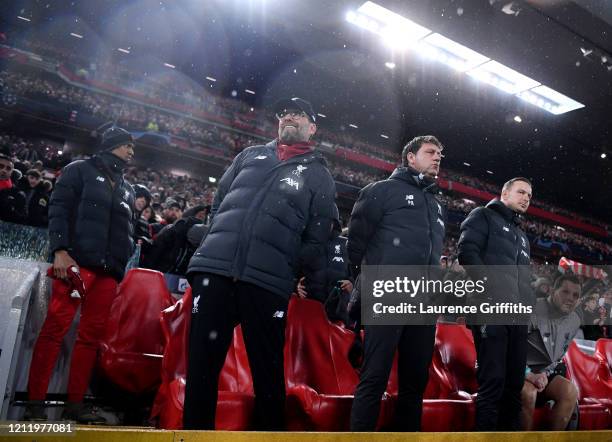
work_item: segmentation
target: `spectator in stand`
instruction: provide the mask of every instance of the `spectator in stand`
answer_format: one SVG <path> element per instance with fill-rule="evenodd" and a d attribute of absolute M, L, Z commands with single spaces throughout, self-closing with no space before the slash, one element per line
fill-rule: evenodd
<path fill-rule="evenodd" d="M 48 223 L 48 219 L 47 215 L 48 209 L 49 192 L 48 185 L 43 182 L 41 172 L 37 169 L 31 169 L 26 172 L 24 177 L 19 181 L 18 186 L 26 195 L 27 217 L 25 223 L 32 226 L 42 227 L 46 227 Z"/>
<path fill-rule="evenodd" d="M 162 220 L 152 226 L 153 239 L 155 239 L 158 233 L 166 226 L 172 224 L 176 221 L 181 218 L 182 214 L 182 207 L 179 202 L 172 198 L 168 198 L 163 206 L 162 215 Z"/>
<path fill-rule="evenodd" d="M 150 207 L 151 195 L 146 186 L 139 184 L 133 185 L 135 197 L 135 210 L 134 221 L 135 225 L 134 232 L 134 237 L 136 241 L 141 240 L 147 241 L 151 239 L 151 235 L 149 223 L 142 215 L 144 210 Z"/>
<path fill-rule="evenodd" d="M 9 222 L 18 223 L 24 222 L 27 217 L 27 213 L 26 198 L 23 192 L 18 189 L 18 187 L 13 184 L 14 168 L 13 160 L 8 155 L 0 154 L 0 220 Z"/>
<path fill-rule="evenodd" d="M 549 296 L 551 288 L 551 284 L 549 279 L 544 277 L 540 277 L 535 281 L 533 285 L 535 292 L 536 298 L 546 298 Z"/>
<path fill-rule="evenodd" d="M 195 250 L 189 247 L 188 234 L 191 228 L 198 224 L 203 224 L 206 218 L 208 210 L 205 206 L 199 205 L 185 211 L 182 217 L 171 224 L 167 225 L 160 231 L 155 239 L 144 263 L 143 267 L 149 268 L 160 271 L 164 273 L 170 273 L 180 275 L 185 275 L 189 261 Z"/>
<path fill-rule="evenodd" d="M 111 305 L 116 296 L 118 283 L 123 277 L 125 267 L 133 252 L 133 211 L 134 201 L 133 188 L 123 179 L 123 170 L 133 156 L 134 141 L 131 134 L 120 128 L 112 126 L 102 133 L 99 154 L 90 159 L 74 162 L 65 167 L 51 198 L 49 212 L 50 251 L 54 255 L 53 268 L 54 276 L 51 303 L 33 351 L 28 382 L 28 402 L 24 419 L 39 421 L 47 419 L 44 402 L 51 374 L 61 347 L 62 340 L 69 329 L 77 309 L 81 308 L 77 339 L 73 350 L 68 385 L 68 400 L 61 419 L 88 424 L 102 424 L 107 421 L 95 411 L 90 403 L 84 404 L 83 400 L 95 364 L 98 347 L 103 335 Z M 80 274 L 86 290 L 82 297 L 76 298 L 69 296 L 74 287 L 66 278 L 76 273 Z"/>
<path fill-rule="evenodd" d="M 605 307 L 600 305 L 600 296 L 598 291 L 592 291 L 583 298 L 581 307 L 578 311 L 581 318 L 582 327 L 584 336 L 585 339 L 595 341 L 601 338 L 607 337 L 607 333 L 605 333 L 603 328 L 606 324 L 606 320 L 607 312 Z"/>

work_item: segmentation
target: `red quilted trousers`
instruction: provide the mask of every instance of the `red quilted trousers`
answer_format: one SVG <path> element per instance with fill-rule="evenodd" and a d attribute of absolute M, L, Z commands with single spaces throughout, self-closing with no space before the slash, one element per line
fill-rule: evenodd
<path fill-rule="evenodd" d="M 68 383 L 68 400 L 72 402 L 81 402 L 87 389 L 96 359 L 98 349 L 103 336 L 111 305 L 117 293 L 117 281 L 106 274 L 81 267 L 80 272 L 87 295 L 82 299 L 70 297 L 70 293 L 73 289 L 69 283 L 58 279 L 53 280 L 51 301 L 46 318 L 35 345 L 29 372 L 28 390 L 29 400 L 44 400 L 47 392 L 49 381 L 59 353 L 63 339 L 70 327 L 77 309 L 81 305 L 80 320 L 76 343 L 73 350 Z"/>

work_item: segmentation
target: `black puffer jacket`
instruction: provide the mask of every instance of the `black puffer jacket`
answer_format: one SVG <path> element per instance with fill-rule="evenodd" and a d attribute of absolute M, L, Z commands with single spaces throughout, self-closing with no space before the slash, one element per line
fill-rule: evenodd
<path fill-rule="evenodd" d="M 23 177 L 19 182 L 19 186 L 26 196 L 27 208 L 27 219 L 26 221 L 28 225 L 40 227 L 46 227 L 48 223 L 48 208 L 49 194 L 43 182 L 40 182 L 36 187 L 32 188 L 29 184 L 27 177 Z"/>
<path fill-rule="evenodd" d="M 531 304 L 535 301 L 531 284 L 530 257 L 530 248 L 529 241 L 525 233 L 519 228 L 520 216 L 498 200 L 493 200 L 484 207 L 479 207 L 473 210 L 461 224 L 461 233 L 458 245 L 458 254 L 459 262 L 473 279 L 481 279 L 485 276 L 481 268 L 472 266 L 496 266 L 487 273 L 494 272 L 495 278 L 488 278 L 487 288 L 483 296 L 492 299 L 492 295 L 501 297 L 493 300 L 501 302 L 521 302 Z"/>
<path fill-rule="evenodd" d="M 323 254 L 332 224 L 335 193 L 335 185 L 322 156 L 317 152 L 299 155 L 282 162 L 277 157 L 276 141 L 263 145 L 249 147 L 239 154 L 220 180 L 212 209 L 212 219 L 209 231 L 191 261 L 188 273 L 207 272 L 235 278 L 258 286 L 288 298 L 295 287 L 296 277 L 301 267 L 305 275 L 312 271 L 311 264 L 321 262 L 315 258 Z"/>
<path fill-rule="evenodd" d="M 24 193 L 14 186 L 13 187 L 0 190 L 0 220 L 15 223 L 22 223 L 26 220 L 27 216 L 26 198 Z"/>
<path fill-rule="evenodd" d="M 323 258 L 325 260 L 324 265 L 320 268 L 307 279 L 305 284 L 308 297 L 314 299 L 325 302 L 339 280 L 352 280 L 350 275 L 347 251 L 346 246 L 347 242 L 347 238 L 339 235 L 339 231 L 329 239 L 326 248 L 326 252 Z"/>
<path fill-rule="evenodd" d="M 439 265 L 445 232 L 445 209 L 434 195 L 435 184 L 420 177 L 417 171 L 406 167 L 398 167 L 388 179 L 371 184 L 362 189 L 353 209 L 349 225 L 348 246 L 349 259 L 352 266 L 357 269 L 360 265 Z"/>
<path fill-rule="evenodd" d="M 133 219 L 134 197 L 131 185 L 124 181 L 121 170 L 124 163 L 120 159 L 109 153 L 105 153 L 90 159 L 75 161 L 65 167 L 51 196 L 49 208 L 49 231 L 51 252 L 58 250 L 67 250 L 70 255 L 80 266 L 101 269 L 117 279 L 122 279 L 126 264 L 133 252 Z M 111 177 L 115 184 L 113 189 L 110 182 Z"/>

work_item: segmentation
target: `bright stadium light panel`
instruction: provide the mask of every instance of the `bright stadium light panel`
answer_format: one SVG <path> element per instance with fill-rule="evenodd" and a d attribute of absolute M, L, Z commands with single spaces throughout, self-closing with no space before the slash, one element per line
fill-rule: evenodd
<path fill-rule="evenodd" d="M 517 96 L 522 99 L 551 113 L 557 115 L 565 113 L 585 107 L 585 105 L 574 100 L 546 86 L 542 85 L 532 89 L 518 93 Z"/>
<path fill-rule="evenodd" d="M 437 33 L 429 35 L 420 41 L 417 47 L 420 53 L 426 57 L 431 58 L 449 66 L 458 71 L 463 72 L 474 68 L 488 61 L 489 58 L 478 53 Z"/>
<path fill-rule="evenodd" d="M 507 93 L 514 95 L 555 115 L 562 114 L 586 106 L 542 84 L 537 81 L 450 39 L 439 34 L 371 1 L 366 1 L 355 11 L 349 11 L 346 15 L 346 20 L 381 37 L 385 43 L 395 49 L 415 49 L 424 56 L 442 63 Z M 386 61 L 385 66 L 390 69 L 395 68 L 395 63 Z"/>
<path fill-rule="evenodd" d="M 396 49 L 404 49 L 425 36 L 431 33 L 431 30 L 419 25 L 400 15 L 371 1 L 367 1 L 355 11 L 348 12 L 346 16 L 347 21 L 371 32 L 381 36 L 386 44 Z"/>
<path fill-rule="evenodd" d="M 516 94 L 520 92 L 540 85 L 540 83 L 498 62 L 491 60 L 467 72 L 467 74 L 479 80 L 489 84 L 505 92 L 512 94 Z"/>

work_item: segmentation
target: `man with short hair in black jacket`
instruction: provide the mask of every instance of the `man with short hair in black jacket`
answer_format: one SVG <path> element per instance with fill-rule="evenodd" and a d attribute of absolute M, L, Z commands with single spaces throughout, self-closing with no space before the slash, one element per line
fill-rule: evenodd
<path fill-rule="evenodd" d="M 520 216 L 527 211 L 532 195 L 532 184 L 527 178 L 517 177 L 506 182 L 502 189 L 501 198 L 489 202 L 486 206 L 474 209 L 462 223 L 458 249 L 459 262 L 473 279 L 483 279 L 487 271 L 482 266 L 495 266 L 495 278 L 488 278 L 489 289 L 482 295 L 490 298 L 482 301 L 496 302 L 500 296 L 505 300 L 528 305 L 534 302 L 531 284 L 529 239 L 519 226 Z M 527 353 L 527 326 L 516 323 L 515 318 L 508 317 L 508 325 L 483 324 L 471 326 L 476 348 L 478 365 L 477 374 L 479 387 L 476 402 L 476 430 L 481 431 L 503 431 L 518 430 L 520 426 L 521 392 L 524 382 Z M 501 274 L 498 266 L 504 266 Z"/>
<path fill-rule="evenodd" d="M 248 147 L 238 155 L 220 180 L 213 204 L 210 228 L 190 262 L 188 273 L 193 292 L 193 302 L 183 423 L 185 429 L 214 429 L 219 375 L 232 339 L 234 326 L 241 323 L 255 390 L 255 428 L 263 430 L 284 430 L 285 390 L 283 352 L 288 301 L 296 285 L 296 276 L 302 268 L 308 275 L 310 268 L 324 252 L 331 228 L 335 193 L 335 185 L 322 155 L 315 151 L 310 139 L 316 131 L 316 115 L 309 102 L 299 98 L 278 101 L 275 107 L 278 122 L 278 139 L 267 144 Z"/>
<path fill-rule="evenodd" d="M 433 135 L 416 137 L 405 146 L 402 152 L 402 166 L 397 168 L 388 179 L 371 184 L 362 189 L 353 210 L 349 224 L 348 249 L 350 264 L 356 269 L 362 265 L 402 265 L 439 266 L 445 232 L 445 210 L 435 196 L 435 180 L 439 172 L 443 146 Z M 398 355 L 399 394 L 394 429 L 400 431 L 416 431 L 420 429 L 422 410 L 422 398 L 428 379 L 428 372 L 433 352 L 435 332 L 435 325 L 365 325 L 364 358 L 359 384 L 357 388 L 351 414 L 351 431 L 374 431 L 379 415 L 381 397 L 385 391 L 396 351 Z"/>
<path fill-rule="evenodd" d="M 53 269 L 56 278 L 53 282 L 51 299 L 47 316 L 35 345 L 30 368 L 28 387 L 29 403 L 24 418 L 30 420 L 46 420 L 44 401 L 52 371 L 59 353 L 63 338 L 68 331 L 79 306 L 81 309 L 77 340 L 73 350 L 68 383 L 68 401 L 62 417 L 82 423 L 95 424 L 105 423 L 105 419 L 95 413 L 90 404 L 84 405 L 83 398 L 89 383 L 111 305 L 117 293 L 117 284 L 123 277 L 125 267 L 133 251 L 133 217 L 134 199 L 132 187 L 123 179 L 123 170 L 134 155 L 134 143 L 131 133 L 114 126 L 103 132 L 100 153 L 89 159 L 72 162 L 64 168 L 51 197 L 49 208 L 49 227 L 50 249 L 54 256 Z M 79 273 L 86 290 L 84 297 L 73 295 L 74 288 L 69 277 L 73 273 Z"/>
<path fill-rule="evenodd" d="M 48 223 L 48 203 L 49 197 L 47 189 L 42 179 L 42 175 L 40 171 L 36 169 L 29 169 L 17 184 L 26 196 L 27 208 L 27 217 L 26 224 L 39 227 L 46 227 Z"/>

